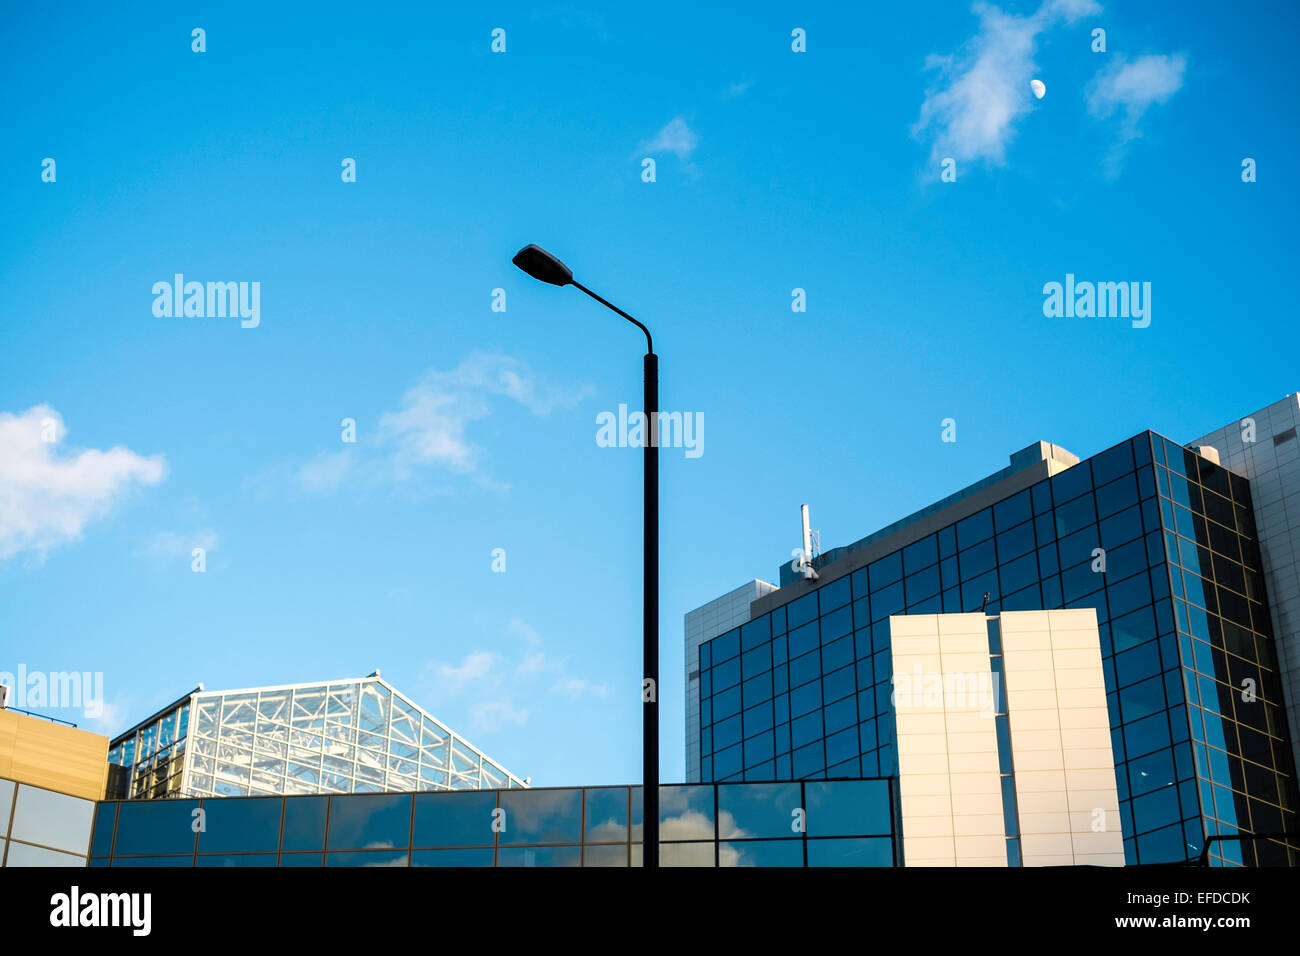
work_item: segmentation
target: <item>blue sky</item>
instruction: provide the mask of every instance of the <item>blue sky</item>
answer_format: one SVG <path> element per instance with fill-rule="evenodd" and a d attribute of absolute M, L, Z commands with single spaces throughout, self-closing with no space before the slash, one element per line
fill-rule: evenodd
<path fill-rule="evenodd" d="M 514 772 L 543 785 L 633 782 L 640 776 L 640 450 L 597 446 L 596 415 L 640 402 L 640 333 L 573 290 L 539 285 L 512 268 L 509 257 L 528 241 L 550 248 L 587 284 L 650 325 L 661 357 L 661 408 L 704 415 L 703 455 L 665 448 L 662 457 L 662 776 L 683 779 L 682 615 L 755 576 L 771 580 L 798 540 L 798 505 L 808 502 L 825 548 L 850 542 L 1005 465 L 1009 453 L 1042 438 L 1088 456 L 1148 426 L 1185 442 L 1296 390 L 1294 318 L 1285 304 L 1296 261 L 1293 6 L 1050 1 L 972 7 L 966 3 L 626 8 L 497 4 L 490 11 L 317 5 L 309 16 L 261 4 L 7 7 L 1 15 L 0 282 L 0 670 L 104 672 L 104 714 L 46 709 L 112 735 L 202 681 L 211 689 L 366 675 L 375 669 Z M 1151 322 L 1044 316 L 1044 284 L 1077 279 L 1151 283 Z M 259 282 L 259 320 L 155 316 L 152 287 L 179 272 L 189 280 Z M 940 441 L 942 419 L 956 419 L 957 442 Z M 206 548 L 206 572 L 191 571 L 192 548 Z M 940 181 L 942 159 L 956 160 L 956 182 Z M 356 182 L 341 181 L 343 158 L 356 159 Z M 355 419 L 357 442 L 342 442 L 342 419 Z M 505 548 L 506 572 L 492 572 L 492 549 Z M 1244 158 L 1257 161 L 1257 182 L 1242 182 Z M 793 289 L 805 289 L 806 313 L 791 311 Z M 206 30 L 206 52 L 191 50 L 194 27 Z M 506 30 L 506 52 L 490 51 L 496 27 Z M 806 52 L 791 50 L 793 29 L 806 30 Z"/>

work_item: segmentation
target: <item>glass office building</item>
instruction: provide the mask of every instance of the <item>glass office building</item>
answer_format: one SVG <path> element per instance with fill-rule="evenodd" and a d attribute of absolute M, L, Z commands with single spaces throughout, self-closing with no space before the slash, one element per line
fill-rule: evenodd
<path fill-rule="evenodd" d="M 102 802 L 96 807 L 90 866 L 318 867 L 571 866 L 627 867 L 641 865 L 641 787 L 613 786 L 569 789 L 536 789 Z M 890 779 L 682 785 L 660 787 L 661 866 L 892 866 L 897 863 L 896 796 Z"/>
<path fill-rule="evenodd" d="M 1296 833 L 1297 790 L 1248 480 L 1150 431 L 986 504 L 973 494 L 964 508 L 959 495 L 875 536 L 825 556 L 816 582 L 790 582 L 753 602 L 753 618 L 702 642 L 687 662 L 690 707 L 698 707 L 698 740 L 688 728 L 688 753 L 699 754 L 687 777 L 704 781 L 793 780 L 896 776 L 898 766 L 890 690 L 890 615 L 1095 607 L 1099 627 L 1126 861 L 1130 864 L 1177 862 L 1200 856 L 1207 834 Z M 1297 865 L 1300 839 L 1214 843 L 1211 858 L 1216 865 Z M 1000 484 L 980 482 L 985 500 Z"/>
<path fill-rule="evenodd" d="M 300 793 L 353 793 L 428 790 L 465 790 L 526 787 L 526 783 L 496 763 L 376 675 L 360 679 L 222 691 L 204 691 L 201 686 L 110 742 L 108 796 L 114 798 L 214 797 Z"/>

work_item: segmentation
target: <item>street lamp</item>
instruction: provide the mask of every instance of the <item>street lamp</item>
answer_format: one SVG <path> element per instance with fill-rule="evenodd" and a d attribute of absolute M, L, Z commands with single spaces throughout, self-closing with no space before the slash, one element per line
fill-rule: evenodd
<path fill-rule="evenodd" d="M 658 370 L 651 334 L 645 325 L 573 279 L 572 271 L 554 256 L 533 243 L 518 251 L 512 262 L 535 279 L 557 286 L 572 285 L 638 327 L 646 335 L 647 349 L 644 359 L 644 408 L 649 435 L 644 451 L 643 581 L 643 866 L 653 868 L 659 865 L 659 818 L 658 623 L 658 530 Z"/>

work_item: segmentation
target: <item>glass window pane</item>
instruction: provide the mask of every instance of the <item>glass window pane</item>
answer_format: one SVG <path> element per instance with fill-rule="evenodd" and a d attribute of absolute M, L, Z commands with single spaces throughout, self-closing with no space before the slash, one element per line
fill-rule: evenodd
<path fill-rule="evenodd" d="M 1027 521 L 1031 516 L 1030 491 L 1026 490 L 995 505 L 993 509 L 995 524 L 999 530 L 1008 529 Z"/>
<path fill-rule="evenodd" d="M 629 863 L 629 853 L 626 845 L 599 845 L 583 847 L 583 867 L 627 867 Z"/>
<path fill-rule="evenodd" d="M 180 856 L 150 856 L 120 857 L 114 856 L 112 863 L 113 867 L 145 867 L 149 868 L 168 867 L 192 867 L 192 856 L 188 855 Z"/>
<path fill-rule="evenodd" d="M 744 653 L 742 657 L 742 679 L 746 681 L 763 672 L 769 670 L 772 666 L 772 646 L 770 641 Z"/>
<path fill-rule="evenodd" d="M 325 854 L 327 867 L 408 867 L 408 851 L 373 850 L 360 852 L 333 852 Z"/>
<path fill-rule="evenodd" d="M 890 814 L 889 783 L 884 780 L 809 782 L 805 784 L 808 831 L 809 836 L 823 836 L 885 834 L 892 833 Z"/>
<path fill-rule="evenodd" d="M 1174 751 L 1165 749 L 1146 754 L 1128 762 L 1128 787 L 1133 796 L 1167 787 L 1172 791 L 1174 786 Z"/>
<path fill-rule="evenodd" d="M 202 867 L 235 868 L 240 867 L 275 867 L 277 863 L 277 855 L 273 853 L 243 853 L 241 854 L 230 854 L 199 856 L 196 865 Z"/>
<path fill-rule="evenodd" d="M 411 856 L 411 867 L 492 867 L 494 863 L 494 850 L 488 846 L 484 848 L 429 850 L 415 850 Z"/>
<path fill-rule="evenodd" d="M 963 549 L 992 537 L 993 533 L 993 522 L 991 509 L 985 509 L 958 522 L 956 526 L 957 542 L 959 548 Z"/>
<path fill-rule="evenodd" d="M 190 854 L 194 851 L 196 835 L 192 829 L 193 813 L 199 806 L 198 800 L 166 800 L 162 801 L 127 801 L 120 805 L 114 856 L 142 854 L 181 853 Z"/>
<path fill-rule="evenodd" d="M 836 839 L 808 839 L 807 844 L 808 866 L 843 866 L 888 867 L 893 865 L 893 855 L 892 838 Z"/>
<path fill-rule="evenodd" d="M 848 605 L 835 611 L 827 613 L 820 620 L 820 642 L 824 645 L 852 633 L 852 609 Z"/>
<path fill-rule="evenodd" d="M 282 853 L 279 860 L 279 867 L 321 867 L 323 863 L 323 853 L 298 853 Z"/>
<path fill-rule="evenodd" d="M 577 867 L 581 865 L 581 846 L 565 846 L 563 847 L 528 847 L 502 848 L 497 851 L 497 867 Z"/>
<path fill-rule="evenodd" d="M 662 844 L 660 848 L 660 866 L 665 867 L 713 867 L 715 863 L 714 856 L 715 844 L 711 842 L 699 843 L 672 843 Z"/>
<path fill-rule="evenodd" d="M 567 790 L 520 790 L 501 792 L 499 805 L 505 811 L 503 819 L 504 827 L 499 836 L 499 844 L 570 843 L 581 843 L 581 819 L 582 791 L 577 789 Z"/>
<path fill-rule="evenodd" d="M 932 534 L 904 548 L 902 552 L 905 575 L 910 575 L 937 563 L 938 557 L 937 540 Z"/>
<path fill-rule="evenodd" d="M 874 592 L 879 590 L 886 586 L 899 581 L 902 576 L 902 569 L 901 552 L 895 552 L 872 563 L 868 568 L 870 590 Z"/>
<path fill-rule="evenodd" d="M 1133 799 L 1132 804 L 1135 832 L 1139 834 L 1178 822 L 1180 818 L 1177 789 L 1171 787 L 1167 787 Z"/>
<path fill-rule="evenodd" d="M 823 586 L 818 590 L 820 613 L 824 615 L 850 602 L 849 577 L 843 577 Z"/>
<path fill-rule="evenodd" d="M 787 626 L 791 630 L 816 618 L 818 611 L 818 599 L 815 591 L 787 604 Z"/>
<path fill-rule="evenodd" d="M 1092 483 L 1089 463 L 1085 460 L 1052 477 L 1048 482 L 1052 487 L 1054 499 L 1058 506 L 1062 503 L 1067 502 L 1088 490 Z"/>
<path fill-rule="evenodd" d="M 801 867 L 803 863 L 803 841 L 796 839 L 731 842 L 721 843 L 719 847 L 719 867 Z"/>
<path fill-rule="evenodd" d="M 107 856 L 110 852 L 118 805 L 115 801 L 97 804 L 95 815 L 95 823 L 91 854 L 98 856 Z"/>
<path fill-rule="evenodd" d="M 13 781 L 0 779 L 0 834 L 8 833 L 9 828 L 15 783 Z"/>
<path fill-rule="evenodd" d="M 736 629 L 718 637 L 710 642 L 711 656 L 714 665 L 738 655 L 739 651 L 739 640 L 740 630 Z"/>
<path fill-rule="evenodd" d="M 741 663 L 740 658 L 732 658 L 731 660 L 715 665 L 711 671 L 711 685 L 714 694 L 734 686 L 741 681 Z"/>
<path fill-rule="evenodd" d="M 660 841 L 714 839 L 714 795 L 712 786 L 678 786 L 660 786 Z"/>
<path fill-rule="evenodd" d="M 612 788 L 594 788 L 585 790 L 585 830 L 584 841 L 596 843 L 628 841 L 628 790 L 624 787 Z"/>
<path fill-rule="evenodd" d="M 1035 547 L 1035 539 L 1034 526 L 1030 521 L 997 535 L 996 544 L 999 560 L 1004 562 L 1032 551 Z M 950 580 L 944 583 L 952 583 Z"/>
<path fill-rule="evenodd" d="M 84 867 L 86 863 L 86 856 L 72 854 L 10 841 L 6 863 L 6 867 Z"/>
<path fill-rule="evenodd" d="M 372 850 L 404 848 L 410 845 L 411 812 L 411 794 L 352 794 L 331 797 L 329 817 L 328 849 L 359 849 Z M 342 865 L 381 865 L 371 864 L 331 862 L 327 860 L 327 866 Z M 405 865 L 405 854 L 401 854 L 404 861 L 399 865 Z"/>
<path fill-rule="evenodd" d="M 898 582 L 873 593 L 871 599 L 871 612 L 873 616 L 873 622 L 901 613 L 905 606 L 903 584 Z"/>
<path fill-rule="evenodd" d="M 498 794 L 488 791 L 417 793 L 414 798 L 415 810 L 413 845 L 423 847 L 490 846 L 496 841 L 492 825 Z"/>
<path fill-rule="evenodd" d="M 795 832 L 792 827 L 796 820 L 794 813 L 800 806 L 800 786 L 796 783 L 772 784 L 718 785 L 718 834 L 721 839 L 740 839 L 764 837 L 791 837 Z"/>
<path fill-rule="evenodd" d="M 1134 468 L 1134 463 L 1131 442 L 1126 441 L 1093 457 L 1091 462 L 1094 480 L 1095 484 L 1100 485 L 1110 481 L 1118 476 L 1130 471 Z"/>
<path fill-rule="evenodd" d="M 241 851 L 274 851 L 278 849 L 282 807 L 284 802 L 282 798 L 227 798 L 204 801 L 205 828 L 199 835 L 198 853 Z"/>
<path fill-rule="evenodd" d="M 324 848 L 325 827 L 327 798 L 322 796 L 287 797 L 284 816 L 283 850 L 316 850 Z"/>
<path fill-rule="evenodd" d="M 770 615 L 765 615 L 760 618 L 742 625 L 741 632 L 742 651 L 747 651 L 769 641 L 771 637 L 771 622 Z"/>
<path fill-rule="evenodd" d="M 93 801 L 26 785 L 19 785 L 9 838 L 49 846 L 54 849 L 84 855 L 88 852 L 95 805 Z"/>

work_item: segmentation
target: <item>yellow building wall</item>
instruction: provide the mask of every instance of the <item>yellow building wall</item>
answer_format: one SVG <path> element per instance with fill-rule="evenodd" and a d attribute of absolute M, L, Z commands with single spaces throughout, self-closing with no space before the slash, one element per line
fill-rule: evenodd
<path fill-rule="evenodd" d="M 26 784 L 92 800 L 103 800 L 106 788 L 108 737 L 6 710 L 0 710 L 0 776 Z"/>

